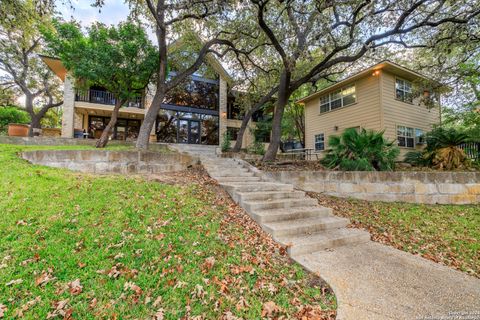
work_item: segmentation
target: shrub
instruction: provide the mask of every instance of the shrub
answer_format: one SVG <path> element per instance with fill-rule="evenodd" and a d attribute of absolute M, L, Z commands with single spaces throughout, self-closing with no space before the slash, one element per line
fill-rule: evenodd
<path fill-rule="evenodd" d="M 387 141 L 383 136 L 383 132 L 378 132 L 371 130 L 362 129 L 358 131 L 352 128 L 344 131 L 341 136 L 330 136 L 329 143 L 330 148 L 321 163 L 328 168 L 333 169 L 339 169 L 349 171 L 371 171 L 375 170 L 382 171 L 386 171 L 393 170 L 395 166 L 395 160 L 399 153 L 399 149 L 395 146 L 394 142 Z"/>
<path fill-rule="evenodd" d="M 247 152 L 250 153 L 260 155 L 264 155 L 265 153 L 265 148 L 263 143 L 257 140 L 256 140 L 247 148 Z"/>
<path fill-rule="evenodd" d="M 227 131 L 225 131 L 222 137 L 221 150 L 222 152 L 226 152 L 230 150 L 230 145 L 232 138 L 230 133 L 227 129 Z"/>
<path fill-rule="evenodd" d="M 7 106 L 5 107 L 0 107 L 0 134 L 3 134 L 7 132 L 8 124 L 13 123 L 27 124 L 30 123 L 30 118 L 27 112 L 24 111 L 12 106 Z"/>
<path fill-rule="evenodd" d="M 427 145 L 424 151 L 420 152 L 410 152 L 405 155 L 405 162 L 418 166 L 428 166 L 440 169 L 445 169 L 449 170 L 469 167 L 470 163 L 464 151 L 460 148 L 458 146 L 469 141 L 468 135 L 456 129 L 452 128 L 447 129 L 439 127 L 426 134 L 426 139 Z"/>

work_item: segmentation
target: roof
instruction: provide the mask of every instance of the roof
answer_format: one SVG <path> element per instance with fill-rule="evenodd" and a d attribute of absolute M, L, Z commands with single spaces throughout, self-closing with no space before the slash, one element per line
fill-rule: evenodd
<path fill-rule="evenodd" d="M 356 80 L 367 76 L 378 70 L 384 70 L 393 73 L 411 81 L 421 79 L 426 80 L 437 84 L 440 88 L 445 86 L 439 82 L 421 74 L 415 71 L 409 69 L 398 64 L 392 62 L 388 60 L 385 60 L 381 62 L 361 71 L 338 82 L 321 90 L 316 92 L 297 101 L 299 103 L 304 103 L 310 100 L 318 97 L 329 91 L 339 88 L 351 82 Z"/>
<path fill-rule="evenodd" d="M 59 58 L 43 55 L 39 55 L 44 62 L 62 81 L 65 81 L 65 77 L 67 73 L 67 70 Z M 222 77 L 230 84 L 233 84 L 233 79 L 228 73 L 216 57 L 209 53 L 205 58 L 206 63 L 211 66 L 214 70 L 216 72 Z M 170 45 L 180 45 L 180 41 L 176 41 Z M 202 44 L 201 40 L 198 36 L 194 38 Z"/>

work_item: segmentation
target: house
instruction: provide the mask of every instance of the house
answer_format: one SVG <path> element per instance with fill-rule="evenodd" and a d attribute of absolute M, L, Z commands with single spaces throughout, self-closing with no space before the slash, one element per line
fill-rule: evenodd
<path fill-rule="evenodd" d="M 151 141 L 170 143 L 178 143 L 212 145 L 219 145 L 224 132 L 230 131 L 231 135 L 241 126 L 242 112 L 235 103 L 235 95 L 232 89 L 233 81 L 218 61 L 213 56 L 207 56 L 207 61 L 201 69 L 167 94 L 157 117 L 155 128 L 152 132 Z M 110 119 L 115 104 L 115 100 L 112 94 L 100 86 L 92 86 L 87 89 L 75 88 L 75 81 L 70 76 L 60 60 L 46 56 L 41 56 L 42 60 L 64 83 L 64 99 L 61 137 L 66 138 L 80 138 L 85 136 L 89 138 L 99 138 Z M 153 100 L 155 87 L 151 84 L 143 94 L 130 101 L 120 109 L 119 116 L 110 139 L 132 141 L 138 137 L 139 130 L 145 115 Z M 253 142 L 254 138 L 250 130 L 246 130 L 242 146 L 248 146 Z M 255 120 L 262 115 L 256 115 Z M 250 128 L 255 126 L 251 123 Z M 173 70 L 170 75 L 174 74 Z"/>
<path fill-rule="evenodd" d="M 300 100 L 305 105 L 305 121 L 306 147 L 321 153 L 328 148 L 328 138 L 333 135 L 338 135 L 348 128 L 363 128 L 379 131 L 384 129 L 384 137 L 391 141 L 395 141 L 401 150 L 400 157 L 409 151 L 422 148 L 425 142 L 423 137 L 426 132 L 430 131 L 435 124 L 439 124 L 441 120 L 440 109 L 438 105 L 428 107 L 422 102 L 434 97 L 439 102 L 440 95 L 437 89 L 426 88 L 440 88 L 440 84 L 416 72 L 389 61 L 384 61 L 379 63 Z"/>

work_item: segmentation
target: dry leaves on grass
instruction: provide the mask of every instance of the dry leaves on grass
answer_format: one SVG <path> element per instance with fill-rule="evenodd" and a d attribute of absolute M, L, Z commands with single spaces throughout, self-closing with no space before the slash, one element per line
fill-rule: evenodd
<path fill-rule="evenodd" d="M 53 270 L 49 268 L 45 271 L 44 269 L 38 278 L 35 279 L 35 286 L 44 286 L 49 282 L 54 281 L 56 278 L 52 276 Z"/>
<path fill-rule="evenodd" d="M 9 309 L 6 306 L 0 303 L 0 318 L 3 318 L 4 317 L 6 312 Z"/>
<path fill-rule="evenodd" d="M 15 317 L 16 317 L 20 318 L 24 316 L 24 313 L 31 309 L 33 307 L 38 303 L 41 302 L 41 298 L 42 297 L 38 296 L 34 299 L 29 301 L 23 305 L 18 309 L 15 312 Z"/>
<path fill-rule="evenodd" d="M 66 300 L 57 301 L 53 303 L 53 311 L 48 313 L 46 319 L 52 319 L 58 317 L 60 317 L 64 319 L 64 320 L 68 320 L 72 319 L 73 309 L 69 308 L 68 304 L 69 300 L 65 299 Z"/>
<path fill-rule="evenodd" d="M 269 318 L 273 316 L 277 313 L 281 311 L 280 307 L 277 306 L 274 301 L 271 301 L 264 303 L 262 309 L 262 317 L 269 317 Z"/>
<path fill-rule="evenodd" d="M 83 287 L 81 284 L 79 279 L 77 279 L 73 281 L 68 283 L 69 290 L 70 294 L 74 295 L 78 295 L 79 294 L 83 291 Z"/>

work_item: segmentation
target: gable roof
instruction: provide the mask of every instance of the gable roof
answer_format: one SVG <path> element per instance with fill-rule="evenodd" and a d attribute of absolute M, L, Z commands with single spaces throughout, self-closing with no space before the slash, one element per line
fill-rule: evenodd
<path fill-rule="evenodd" d="M 439 82 L 412 70 L 395 63 L 388 60 L 383 60 L 383 61 L 363 70 L 344 79 L 338 82 L 323 89 L 301 99 L 297 100 L 298 103 L 304 103 L 310 100 L 318 97 L 329 91 L 339 88 L 351 82 L 369 75 L 376 71 L 380 70 L 384 70 L 395 74 L 401 77 L 411 81 L 415 80 L 420 79 L 426 80 L 434 83 L 440 87 L 444 87 L 444 85 Z"/>

